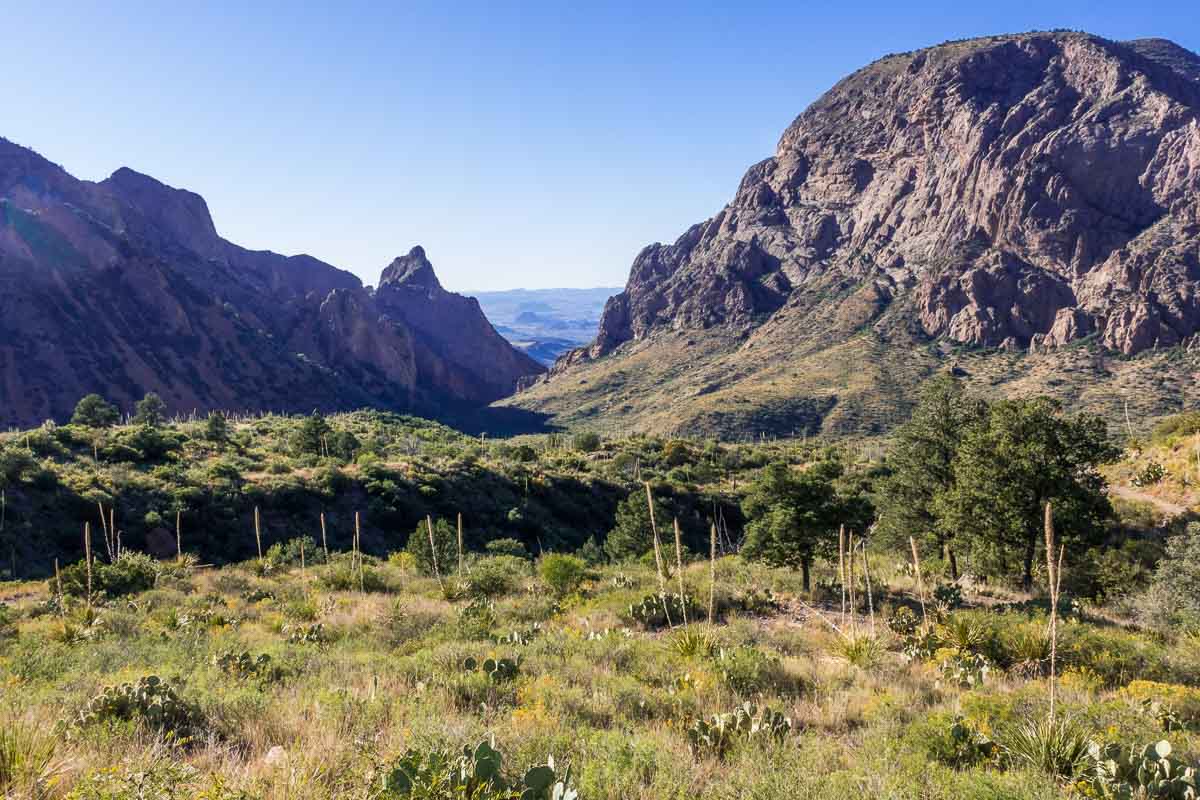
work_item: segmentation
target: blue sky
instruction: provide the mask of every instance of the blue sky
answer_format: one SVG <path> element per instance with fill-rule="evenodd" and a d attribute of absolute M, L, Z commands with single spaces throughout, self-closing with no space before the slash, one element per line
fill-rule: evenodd
<path fill-rule="evenodd" d="M 374 283 L 388 260 L 423 243 L 445 285 L 454 289 L 621 285 L 639 248 L 653 241 L 669 241 L 725 204 L 747 166 L 771 154 L 780 133 L 801 110 L 842 75 L 886 53 L 908 50 L 953 38 L 1055 27 L 1083 29 L 1115 39 L 1163 36 L 1200 51 L 1200 17 L 1193 2 L 1088 2 L 578 3 L 547 3 L 9 3 L 2 16 L 6 111 L 0 135 L 33 148 L 79 177 L 99 180 L 124 165 L 205 195 L 221 234 L 245 246 L 316 255 Z"/>

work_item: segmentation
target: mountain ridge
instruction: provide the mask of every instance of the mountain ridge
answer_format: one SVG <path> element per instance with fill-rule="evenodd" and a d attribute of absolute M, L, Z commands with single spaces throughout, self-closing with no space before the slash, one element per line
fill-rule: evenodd
<path fill-rule="evenodd" d="M 782 369 L 864 337 L 899 362 L 916 348 L 957 348 L 1071 359 L 1074 346 L 1096 347 L 1103 358 L 1135 356 L 1192 344 L 1200 323 L 1200 57 L 1161 39 L 1120 43 L 1073 31 L 982 37 L 884 57 L 846 76 L 796 117 L 781 135 L 774 155 L 749 167 L 728 205 L 669 244 L 651 244 L 635 257 L 625 290 L 608 302 L 595 341 L 560 358 L 547 381 L 512 402 L 582 423 L 583 394 L 637 427 L 656 413 L 616 377 L 620 360 L 647 349 L 683 363 L 740 362 L 741 367 L 709 382 L 706 394 Z M 820 416 L 850 414 L 844 376 L 826 385 L 805 383 Z M 655 364 L 675 397 L 692 391 L 695 377 Z M 712 352 L 680 353 L 670 341 L 675 337 L 712 341 Z M 703 412 L 671 399 L 675 417 L 686 428 Z M 946 365 L 945 353 L 933 352 L 923 375 Z M 598 379 L 610 390 L 605 402 L 592 388 Z M 756 399 L 742 415 L 752 427 Z M 752 349 L 771 353 L 760 365 Z"/>
<path fill-rule="evenodd" d="M 443 290 L 421 248 L 408 253 L 415 275 L 384 281 L 372 292 L 353 274 L 307 255 L 288 256 L 243 248 L 219 236 L 204 198 L 123 166 L 101 182 L 79 181 L 31 149 L 0 139 L 0 426 L 66 419 L 78 397 L 94 390 L 129 408 L 146 391 L 157 391 L 175 413 L 209 409 L 299 411 L 348 409 L 366 405 L 436 414 L 458 405 L 483 405 L 512 391 L 520 379 L 539 374 L 544 368 L 512 347 L 491 327 L 475 302 Z M 419 281 L 428 292 L 408 297 Z"/>

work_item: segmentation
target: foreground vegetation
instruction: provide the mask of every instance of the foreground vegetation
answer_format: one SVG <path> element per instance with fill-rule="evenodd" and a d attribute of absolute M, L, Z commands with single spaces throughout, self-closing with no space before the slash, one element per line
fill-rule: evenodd
<path fill-rule="evenodd" d="M 606 440 L 591 434 L 488 442 L 416 419 L 365 412 L 334 417 L 168 420 L 151 397 L 126 424 L 99 398 L 85 400 L 72 423 L 0 437 L 0 545 L 9 551 L 10 582 L 0 584 L 0 796 L 82 800 L 303 798 L 1066 797 L 1195 798 L 1200 728 L 1200 526 L 1187 524 L 1199 423 L 1187 416 L 1166 421 L 1144 440 L 1114 439 L 1095 418 L 1071 416 L 1044 399 L 983 404 L 949 378 L 929 384 L 911 420 L 887 445 L 796 441 L 739 444 L 646 437 Z"/>

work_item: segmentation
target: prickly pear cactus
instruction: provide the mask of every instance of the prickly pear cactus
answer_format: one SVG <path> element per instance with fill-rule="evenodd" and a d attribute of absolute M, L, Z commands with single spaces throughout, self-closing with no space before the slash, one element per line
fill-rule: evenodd
<path fill-rule="evenodd" d="M 79 711 L 73 724 L 77 728 L 117 721 L 139 721 L 151 727 L 179 737 L 187 737 L 199 732 L 203 725 L 203 717 L 198 707 L 181 699 L 174 688 L 156 676 L 151 675 L 140 679 L 137 683 L 127 683 L 105 688 Z"/>

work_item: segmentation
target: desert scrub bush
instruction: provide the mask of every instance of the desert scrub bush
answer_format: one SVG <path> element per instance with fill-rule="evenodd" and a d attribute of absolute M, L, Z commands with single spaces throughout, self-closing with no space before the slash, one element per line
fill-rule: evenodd
<path fill-rule="evenodd" d="M 196 793 L 197 770 L 186 763 L 176 761 L 164 755 L 152 754 L 148 758 L 127 762 L 93 771 L 85 775 L 66 796 L 66 800 L 199 800 L 207 795 Z M 215 800 L 236 800 L 238 795 L 210 795 Z"/>
<path fill-rule="evenodd" d="M 524 559 L 506 555 L 482 558 L 471 565 L 465 580 L 466 591 L 469 596 L 491 598 L 506 595 L 519 589 L 523 580 L 530 575 L 529 563 Z"/>
<path fill-rule="evenodd" d="M 711 756 L 722 760 L 735 745 L 745 743 L 783 742 L 792 731 L 792 721 L 780 713 L 765 707 L 760 709 L 748 701 L 730 713 L 716 714 L 709 718 L 694 721 L 687 730 L 689 747 L 694 757 Z"/>
<path fill-rule="evenodd" d="M 1086 796 L 1108 800 L 1126 799 L 1135 800 L 1158 798 L 1164 800 L 1195 800 L 1200 794 L 1200 764 L 1175 757 L 1170 742 L 1163 740 L 1145 746 L 1126 749 L 1115 743 L 1093 743 L 1089 750 L 1091 768 L 1088 775 L 1075 786 Z"/>
<path fill-rule="evenodd" d="M 723 685 L 740 696 L 748 697 L 763 693 L 782 683 L 782 667 L 778 659 L 757 648 L 744 646 L 720 650 L 717 656 L 716 665 Z"/>
<path fill-rule="evenodd" d="M 484 546 L 485 552 L 489 555 L 497 556 L 504 555 L 528 559 L 530 555 L 524 544 L 517 539 L 504 537 L 490 540 Z"/>
<path fill-rule="evenodd" d="M 184 741 L 203 730 L 205 720 L 198 706 L 180 698 L 176 690 L 156 676 L 152 675 L 141 678 L 136 682 L 107 687 L 89 701 L 76 714 L 72 722 L 75 729 L 124 721 L 142 724 L 166 734 L 177 741 Z"/>
<path fill-rule="evenodd" d="M 304 563 L 311 565 L 325 563 L 325 557 L 324 550 L 318 547 L 314 539 L 308 536 L 303 536 L 290 539 L 284 542 L 277 542 L 269 547 L 265 555 L 265 560 L 272 570 L 301 565 L 301 556 L 302 550 Z"/>
<path fill-rule="evenodd" d="M 1149 627 L 1166 632 L 1179 630 L 1200 631 L 1200 523 L 1190 523 L 1184 532 L 1168 539 L 1165 554 L 1156 567 L 1148 589 L 1136 602 L 1140 621 Z"/>
<path fill-rule="evenodd" d="M 60 770 L 55 758 L 59 742 L 55 735 L 14 720 L 0 720 L 0 797 L 20 797 L 39 798 L 47 795 L 50 783 Z"/>
<path fill-rule="evenodd" d="M 331 554 L 329 562 L 319 574 L 319 580 L 325 588 L 335 591 L 360 591 L 383 593 L 390 592 L 392 589 L 383 573 L 373 566 L 375 559 L 360 555 L 361 567 L 350 553 Z"/>
<path fill-rule="evenodd" d="M 94 593 L 115 597 L 142 592 L 154 587 L 158 576 L 158 563 L 148 555 L 131 551 L 125 551 L 111 563 L 94 560 L 92 566 L 92 589 Z M 82 560 L 61 570 L 62 591 L 66 594 L 78 597 L 86 596 L 87 589 L 87 563 Z"/>
<path fill-rule="evenodd" d="M 457 623 L 457 630 L 461 637 L 470 640 L 486 639 L 491 637 L 491 632 L 497 625 L 494 603 L 481 598 L 473 601 L 460 610 Z"/>
<path fill-rule="evenodd" d="M 571 594 L 578 590 L 587 574 L 587 567 L 583 559 L 571 555 L 551 553 L 542 557 L 538 563 L 538 571 L 540 576 L 555 596 L 561 598 Z"/>
<path fill-rule="evenodd" d="M 506 776 L 503 769 L 503 755 L 494 748 L 494 742 L 484 741 L 474 748 L 467 747 L 457 756 L 445 749 L 421 751 L 411 749 L 384 768 L 380 798 L 412 798 L 418 800 L 578 800 L 578 794 L 571 786 L 570 768 L 559 771 L 551 757 L 546 764 L 535 766 L 515 778 Z"/>
<path fill-rule="evenodd" d="M 1169 678 L 1168 654 L 1163 645 L 1137 633 L 1111 628 L 1101 628 L 1088 625 L 1073 625 L 1066 628 L 1065 642 L 1059 643 L 1059 657 L 1064 665 L 1091 670 L 1101 678 L 1107 687 L 1119 687 L 1135 679 L 1160 680 Z"/>
<path fill-rule="evenodd" d="M 1039 715 L 1035 718 L 1028 718 L 1008 726 L 1001 731 L 999 737 L 1005 759 L 1010 765 L 1030 767 L 1050 776 L 1064 780 L 1070 780 L 1082 774 L 1089 764 L 1089 748 L 1093 732 L 1075 717 L 1060 715 L 1054 718 Z"/>
<path fill-rule="evenodd" d="M 997 763 L 1000 752 L 999 746 L 970 722 L 961 716 L 950 718 L 946 714 L 936 713 L 915 721 L 907 737 L 930 759 L 955 769 L 964 769 Z"/>
<path fill-rule="evenodd" d="M 1118 697 L 1126 699 L 1139 706 L 1157 720 L 1165 732 L 1184 730 L 1200 730 L 1200 688 L 1136 679 L 1118 692 Z"/>

